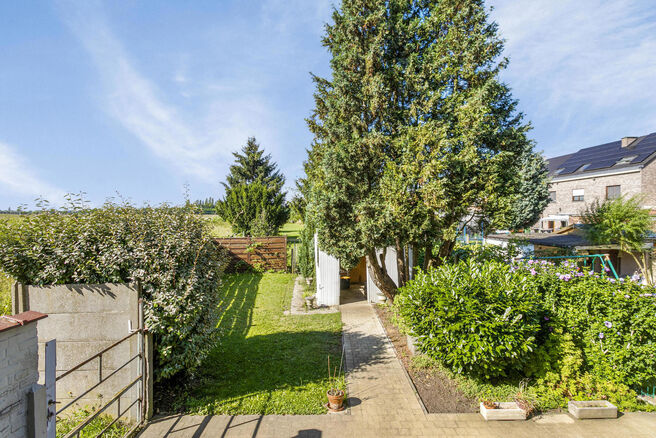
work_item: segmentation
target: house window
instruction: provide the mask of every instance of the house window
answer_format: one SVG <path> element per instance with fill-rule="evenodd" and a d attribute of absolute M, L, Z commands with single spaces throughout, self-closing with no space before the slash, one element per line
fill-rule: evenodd
<path fill-rule="evenodd" d="M 610 200 L 619 198 L 621 195 L 621 186 L 619 185 L 614 185 L 610 186 L 606 186 L 606 199 Z"/>
<path fill-rule="evenodd" d="M 556 200 L 556 191 L 550 191 L 549 194 L 549 201 L 551 202 L 555 202 Z"/>
<path fill-rule="evenodd" d="M 576 189 L 572 191 L 572 201 L 575 202 L 580 202 L 584 201 L 584 189 Z"/>
<path fill-rule="evenodd" d="M 621 165 L 631 163 L 636 157 L 637 159 L 637 155 L 633 155 L 625 157 L 624 157 L 619 160 L 614 164 L 616 165 Z"/>
<path fill-rule="evenodd" d="M 563 169 L 565 168 L 561 168 L 557 169 L 554 173 L 554 175 L 558 175 L 565 170 Z"/>
<path fill-rule="evenodd" d="M 592 163 L 588 163 L 584 164 L 576 170 L 579 171 L 583 171 L 587 169 L 591 164 Z"/>

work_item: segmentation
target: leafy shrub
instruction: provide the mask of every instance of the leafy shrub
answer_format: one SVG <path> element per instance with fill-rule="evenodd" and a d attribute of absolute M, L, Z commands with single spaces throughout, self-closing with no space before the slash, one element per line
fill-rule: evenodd
<path fill-rule="evenodd" d="M 457 244 L 451 253 L 449 259 L 449 263 L 456 263 L 462 260 L 470 260 L 478 262 L 484 262 L 492 260 L 499 262 L 509 262 L 513 257 L 517 257 L 520 253 L 517 245 L 511 242 L 505 248 L 497 245 L 479 244 L 471 244 L 465 245 L 461 244 Z"/>
<path fill-rule="evenodd" d="M 270 188 L 259 182 L 248 184 L 242 184 L 227 188 L 225 198 L 217 203 L 217 213 L 232 225 L 232 230 L 235 234 L 251 236 L 277 235 L 279 230 L 289 217 L 289 210 L 285 202 L 285 194 L 279 190 Z"/>
<path fill-rule="evenodd" d="M 5 272 L 0 271 L 0 315 L 11 315 L 12 311 L 11 291 L 12 279 L 4 273 Z"/>
<path fill-rule="evenodd" d="M 535 286 L 524 273 L 513 272 L 507 264 L 492 261 L 480 263 L 469 260 L 450 265 L 443 265 L 425 272 L 418 271 L 416 278 L 402 288 L 394 304 L 402 321 L 419 340 L 421 350 L 428 355 L 441 360 L 454 371 L 478 375 L 488 378 L 505 376 L 514 371 L 521 371 L 537 345 L 541 317 L 538 292 Z"/>
<path fill-rule="evenodd" d="M 76 200 L 64 211 L 49 210 L 28 216 L 17 222 L 0 221 L 0 268 L 22 283 L 37 285 L 81 283 L 129 282 L 140 281 L 142 285 L 147 327 L 154 333 L 156 352 L 156 379 L 168 378 L 180 370 L 191 370 L 199 364 L 212 344 L 208 342 L 214 332 L 217 319 L 218 289 L 224 263 L 222 254 L 209 238 L 208 224 L 191 206 L 179 208 L 167 206 L 136 208 L 127 204 L 120 205 L 109 203 L 98 209 L 86 209 Z"/>
<path fill-rule="evenodd" d="M 314 231 L 312 227 L 306 225 L 301 231 L 300 236 L 301 242 L 299 246 L 298 260 L 299 272 L 304 278 L 314 277 L 315 270 L 314 249 Z"/>

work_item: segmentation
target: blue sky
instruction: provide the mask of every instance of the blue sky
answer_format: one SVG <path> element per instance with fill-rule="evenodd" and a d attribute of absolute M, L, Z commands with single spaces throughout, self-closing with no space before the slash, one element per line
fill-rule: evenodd
<path fill-rule="evenodd" d="M 328 76 L 328 55 L 320 43 L 324 23 L 330 19 L 332 0 L 231 0 L 182 2 L 140 1 L 102 2 L 25 0 L 0 4 L 0 209 L 31 203 L 40 194 L 56 202 L 67 192 L 85 191 L 94 205 L 118 194 L 137 203 L 182 202 L 186 183 L 192 199 L 219 195 L 232 153 L 254 135 L 279 164 L 290 185 L 302 172 L 302 162 L 311 137 L 304 120 L 313 108 L 311 73 Z M 578 148 L 656 131 L 656 14 L 652 1 L 496 1 L 487 2 L 505 40 L 510 67 L 503 75 L 534 128 L 531 135 L 547 156 L 562 154 Z"/>

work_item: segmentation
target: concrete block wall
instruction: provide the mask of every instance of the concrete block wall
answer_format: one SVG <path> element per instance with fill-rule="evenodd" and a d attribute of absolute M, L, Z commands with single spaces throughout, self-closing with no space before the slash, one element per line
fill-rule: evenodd
<path fill-rule="evenodd" d="M 28 395 L 34 384 L 38 382 L 37 333 L 37 326 L 36 321 L 47 316 L 36 312 L 27 312 L 22 314 L 6 317 L 0 317 L 0 437 L 7 438 L 21 438 L 31 435 L 30 429 L 34 426 L 29 424 Z"/>
<path fill-rule="evenodd" d="M 44 359 L 45 341 L 57 339 L 57 376 L 128 335 L 131 322 L 134 329 L 138 327 L 138 306 L 139 292 L 136 285 L 119 284 L 32 286 L 16 284 L 14 292 L 14 305 L 20 310 L 29 309 L 47 313 L 50 317 L 38 323 L 39 374 L 42 382 L 44 374 Z M 57 382 L 57 401 L 66 404 L 99 381 L 99 360 L 95 359 Z M 136 359 L 78 402 L 77 407 L 81 408 L 105 403 L 140 374 L 140 359 Z M 108 376 L 139 351 L 138 336 L 134 336 L 103 355 L 102 363 L 102 376 Z M 137 396 L 138 384 L 121 399 L 121 406 L 128 406 Z M 107 413 L 115 414 L 116 407 L 111 407 Z M 134 407 L 130 416 L 134 418 L 137 411 Z M 66 411 L 74 411 L 73 407 Z"/>

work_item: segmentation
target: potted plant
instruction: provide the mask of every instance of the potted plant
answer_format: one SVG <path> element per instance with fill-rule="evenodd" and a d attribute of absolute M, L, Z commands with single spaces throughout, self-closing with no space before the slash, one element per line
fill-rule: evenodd
<path fill-rule="evenodd" d="M 330 358 L 328 355 L 328 373 L 330 388 L 327 393 L 328 402 L 326 406 L 330 412 L 338 412 L 344 410 L 344 404 L 345 392 L 340 388 L 339 379 L 341 371 L 342 360 L 340 358 L 340 364 L 339 368 L 335 367 L 331 373 Z"/>

